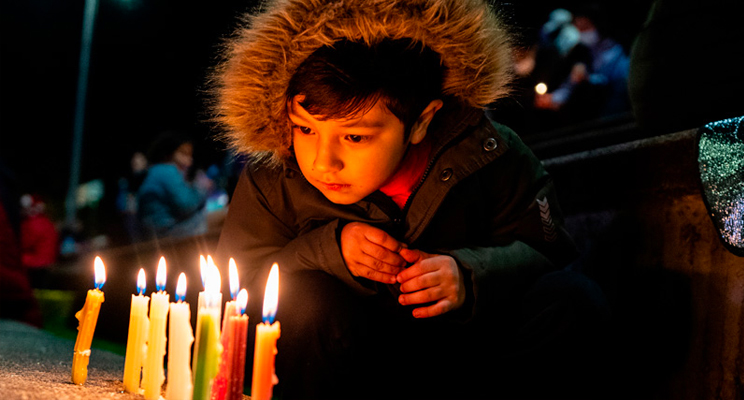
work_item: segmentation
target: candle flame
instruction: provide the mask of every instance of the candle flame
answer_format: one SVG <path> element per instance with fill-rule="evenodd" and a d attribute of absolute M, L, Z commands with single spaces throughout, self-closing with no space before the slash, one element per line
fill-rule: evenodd
<path fill-rule="evenodd" d="M 548 89 L 547 85 L 545 83 L 539 82 L 535 87 L 535 92 L 540 95 L 543 95 L 547 93 Z"/>
<path fill-rule="evenodd" d="M 166 282 L 166 262 L 164 256 L 161 256 L 158 266 L 156 276 L 156 287 L 158 292 L 164 291 Z"/>
<path fill-rule="evenodd" d="M 104 284 L 106 280 L 106 276 L 105 269 L 102 259 L 98 256 L 96 256 L 94 262 L 95 284 L 96 289 L 101 289 Z"/>
<path fill-rule="evenodd" d="M 230 257 L 229 262 L 229 280 L 231 297 L 234 301 L 238 295 L 239 287 L 239 277 L 237 267 L 234 259 Z"/>
<path fill-rule="evenodd" d="M 202 255 L 200 255 L 200 272 L 202 284 L 203 287 L 206 287 L 206 279 L 205 279 L 207 271 L 206 270 L 207 266 L 207 262 L 205 257 Z"/>
<path fill-rule="evenodd" d="M 246 289 L 241 289 L 238 295 L 237 296 L 237 305 L 240 311 L 240 314 L 244 314 L 245 310 L 247 306 L 248 298 L 248 293 Z"/>
<path fill-rule="evenodd" d="M 205 269 L 205 277 L 204 275 L 205 283 L 205 291 L 209 293 L 215 294 L 221 292 L 221 275 L 219 270 L 213 263 L 209 262 L 212 259 L 208 259 L 208 265 Z"/>
<path fill-rule="evenodd" d="M 263 308 L 263 322 L 270 324 L 272 323 L 276 315 L 278 304 L 279 276 L 278 264 L 274 263 L 271 268 L 266 287 Z"/>
<path fill-rule="evenodd" d="M 176 301 L 179 302 L 184 301 L 186 292 L 186 278 L 185 273 L 181 272 L 178 278 L 176 290 Z"/>
<path fill-rule="evenodd" d="M 139 295 L 141 295 L 145 292 L 146 288 L 146 279 L 145 272 L 143 268 L 140 268 L 138 275 L 137 282 L 137 290 Z"/>

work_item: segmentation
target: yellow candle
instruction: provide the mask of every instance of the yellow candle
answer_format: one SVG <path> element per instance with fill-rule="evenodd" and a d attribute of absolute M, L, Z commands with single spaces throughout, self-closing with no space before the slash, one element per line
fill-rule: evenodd
<path fill-rule="evenodd" d="M 169 295 L 164 291 L 166 279 L 166 267 L 165 258 L 161 256 L 158 267 L 156 278 L 156 284 L 157 292 L 152 294 L 150 306 L 150 323 L 148 337 L 147 358 L 143 367 L 142 386 L 144 390 L 144 397 L 148 400 L 156 400 L 160 398 L 162 385 L 165 378 L 163 364 L 165 354 L 166 338 L 166 328 L 169 306 Z"/>
<path fill-rule="evenodd" d="M 149 330 L 149 321 L 147 310 L 150 298 L 143 295 L 146 288 L 146 281 L 144 269 L 140 269 L 138 274 L 137 285 L 138 295 L 132 295 L 129 328 L 128 333 L 123 381 L 125 391 L 136 394 L 141 394 L 140 385 L 141 370 L 143 366 L 147 351 L 147 337 Z"/>
<path fill-rule="evenodd" d="M 104 295 L 101 289 L 106 279 L 105 272 L 105 268 L 100 257 L 96 257 L 94 262 L 95 278 L 95 289 L 88 290 L 85 303 L 82 309 L 74 315 L 79 320 L 78 332 L 75 345 L 72 366 L 72 379 L 73 383 L 80 385 L 84 384 L 87 379 L 87 370 L 90 354 L 90 348 L 101 304 L 104 300 Z"/>
<path fill-rule="evenodd" d="M 196 360 L 194 372 L 194 385 L 193 400 L 205 400 L 210 398 L 211 387 L 218 370 L 218 363 L 222 350 L 222 346 L 219 341 L 220 332 L 221 298 L 220 288 L 221 282 L 219 270 L 212 262 L 207 267 L 208 271 L 205 277 L 205 288 L 197 315 L 198 332 L 193 355 Z"/>
<path fill-rule="evenodd" d="M 190 360 L 191 354 L 191 346 L 194 340 L 191 324 L 189 303 L 184 302 L 186 290 L 186 274 L 180 273 L 178 280 L 176 294 L 177 303 L 170 303 L 170 311 L 168 359 L 168 374 L 166 394 L 166 400 L 191 400 L 193 391 Z"/>
<path fill-rule="evenodd" d="M 277 353 L 276 341 L 280 336 L 280 322 L 273 322 L 277 311 L 279 278 L 278 265 L 274 264 L 271 269 L 268 279 L 265 294 L 263 309 L 263 322 L 257 325 L 256 332 L 251 396 L 251 400 L 270 400 L 272 395 L 273 386 L 279 382 L 275 372 L 275 357 Z"/>

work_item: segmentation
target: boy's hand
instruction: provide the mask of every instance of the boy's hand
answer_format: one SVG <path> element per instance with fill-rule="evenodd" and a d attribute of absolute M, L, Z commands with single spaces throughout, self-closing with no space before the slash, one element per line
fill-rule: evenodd
<path fill-rule="evenodd" d="M 417 318 L 426 318 L 436 316 L 458 308 L 464 304 L 466 294 L 463 276 L 454 259 L 450 256 L 428 254 L 418 250 L 402 249 L 400 253 L 407 261 L 414 264 L 398 274 L 397 279 L 401 284 L 400 288 L 403 294 L 399 296 L 399 303 L 403 305 L 435 303 L 425 307 L 420 307 L 413 310 L 413 316 Z"/>
<path fill-rule="evenodd" d="M 352 275 L 388 284 L 396 284 L 396 276 L 406 264 L 406 260 L 397 253 L 405 246 L 382 230 L 360 222 L 351 222 L 342 228 L 341 239 L 341 252 L 348 268 Z"/>

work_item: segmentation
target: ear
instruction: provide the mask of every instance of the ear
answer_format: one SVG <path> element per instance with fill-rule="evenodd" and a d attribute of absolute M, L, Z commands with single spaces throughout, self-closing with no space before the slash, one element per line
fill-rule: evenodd
<path fill-rule="evenodd" d="M 444 105 L 441 99 L 435 99 L 429 103 L 412 127 L 409 139 L 411 144 L 418 144 L 424 139 L 427 133 L 428 127 L 436 112 Z"/>

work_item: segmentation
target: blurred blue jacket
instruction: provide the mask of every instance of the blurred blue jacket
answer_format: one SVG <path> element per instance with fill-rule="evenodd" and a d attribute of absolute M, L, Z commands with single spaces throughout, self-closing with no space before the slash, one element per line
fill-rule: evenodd
<path fill-rule="evenodd" d="M 138 192 L 138 215 L 146 234 L 158 236 L 190 236 L 205 233 L 207 229 L 206 206 L 207 193 L 200 190 L 188 183 L 183 174 L 174 163 L 161 163 L 151 166 Z"/>

